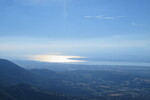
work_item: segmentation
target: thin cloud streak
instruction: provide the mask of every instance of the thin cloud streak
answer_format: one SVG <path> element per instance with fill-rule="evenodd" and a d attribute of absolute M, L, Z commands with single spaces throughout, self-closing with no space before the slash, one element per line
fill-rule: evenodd
<path fill-rule="evenodd" d="M 144 27 L 146 25 L 142 24 L 136 23 L 131 23 L 132 26 Z"/>
<path fill-rule="evenodd" d="M 84 16 L 84 18 L 92 18 L 94 16 Z"/>
<path fill-rule="evenodd" d="M 97 16 L 84 16 L 84 18 L 90 18 L 103 20 L 111 20 L 115 19 L 124 18 L 126 16 L 108 16 L 101 15 Z"/>

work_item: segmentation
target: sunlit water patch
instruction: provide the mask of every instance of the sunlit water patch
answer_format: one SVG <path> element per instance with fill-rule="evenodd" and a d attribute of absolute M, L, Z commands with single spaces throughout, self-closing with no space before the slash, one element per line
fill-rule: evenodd
<path fill-rule="evenodd" d="M 29 60 L 42 61 L 46 62 L 50 62 L 63 63 L 76 63 L 80 62 L 78 63 L 83 62 L 88 62 L 84 60 L 76 60 L 79 58 L 80 59 L 81 58 L 85 58 L 87 57 L 75 56 L 71 56 L 61 55 L 57 54 L 59 55 L 53 54 L 54 55 L 49 54 L 51 55 L 31 55 L 26 58 Z"/>

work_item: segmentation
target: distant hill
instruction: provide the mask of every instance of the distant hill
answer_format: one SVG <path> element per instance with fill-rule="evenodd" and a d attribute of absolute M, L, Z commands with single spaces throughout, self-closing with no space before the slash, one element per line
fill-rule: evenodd
<path fill-rule="evenodd" d="M 0 59 L 0 84 L 6 85 L 6 86 L 10 85 L 14 85 L 20 83 L 25 83 L 23 82 L 27 83 L 31 83 L 30 84 L 35 82 L 35 77 L 30 71 L 26 70 L 19 66 L 15 64 L 10 61 L 2 59 Z"/>
<path fill-rule="evenodd" d="M 37 69 L 31 70 L 27 70 L 21 67 L 10 61 L 4 59 L 0 59 L 0 86 L 7 86 L 16 85 L 20 83 L 25 83 L 40 87 L 44 88 L 53 87 L 52 84 L 55 84 L 56 81 L 50 77 L 54 74 L 55 76 L 55 72 L 49 70 L 43 69 Z"/>
<path fill-rule="evenodd" d="M 47 92 L 44 90 L 39 89 L 34 86 L 40 86 L 47 87 L 43 85 L 45 84 L 43 83 L 49 82 L 47 83 L 51 83 L 51 80 L 46 77 L 53 74 L 56 74 L 52 71 L 42 69 L 40 70 L 36 69 L 31 71 L 25 69 L 17 65 L 10 61 L 4 59 L 0 59 L 0 100 L 78 100 L 72 97 L 68 96 L 66 96 L 62 95 L 51 92 Z M 39 74 L 39 72 L 42 73 L 44 74 Z M 33 85 L 28 85 L 31 84 Z"/>

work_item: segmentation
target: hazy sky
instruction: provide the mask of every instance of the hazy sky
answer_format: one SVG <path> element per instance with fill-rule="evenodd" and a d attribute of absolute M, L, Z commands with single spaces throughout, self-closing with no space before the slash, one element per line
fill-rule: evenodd
<path fill-rule="evenodd" d="M 17 58 L 21 56 L 34 55 L 46 54 L 51 53 L 61 53 L 65 55 L 87 57 L 91 60 L 100 60 L 129 61 L 150 61 L 150 10 L 150 0 L 0 0 L 0 57 L 5 58 Z"/>

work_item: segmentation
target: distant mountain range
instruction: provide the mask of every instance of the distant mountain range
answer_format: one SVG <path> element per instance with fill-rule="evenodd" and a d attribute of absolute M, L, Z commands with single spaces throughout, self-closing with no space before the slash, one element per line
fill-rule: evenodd
<path fill-rule="evenodd" d="M 0 60 L 0 100 L 77 100 L 77 99 L 72 97 L 59 94 L 51 92 L 49 92 L 38 88 L 35 86 L 41 83 L 38 81 L 38 77 L 40 79 L 41 76 L 37 75 L 34 69 L 33 72 L 31 72 L 22 68 L 15 64 L 7 60 L 1 59 Z M 41 70 L 43 73 L 48 70 Z M 33 85 L 28 85 L 31 84 Z"/>
<path fill-rule="evenodd" d="M 52 64 L 39 62 L 30 62 L 26 61 L 25 63 L 30 65 L 34 65 L 34 68 L 30 68 L 26 67 L 26 69 L 10 61 L 4 59 L 0 59 L 0 100 L 150 100 L 150 67 L 132 66 L 120 67 L 122 66 L 99 66 L 85 65 L 57 64 Z M 36 65 L 38 66 L 36 69 Z"/>

